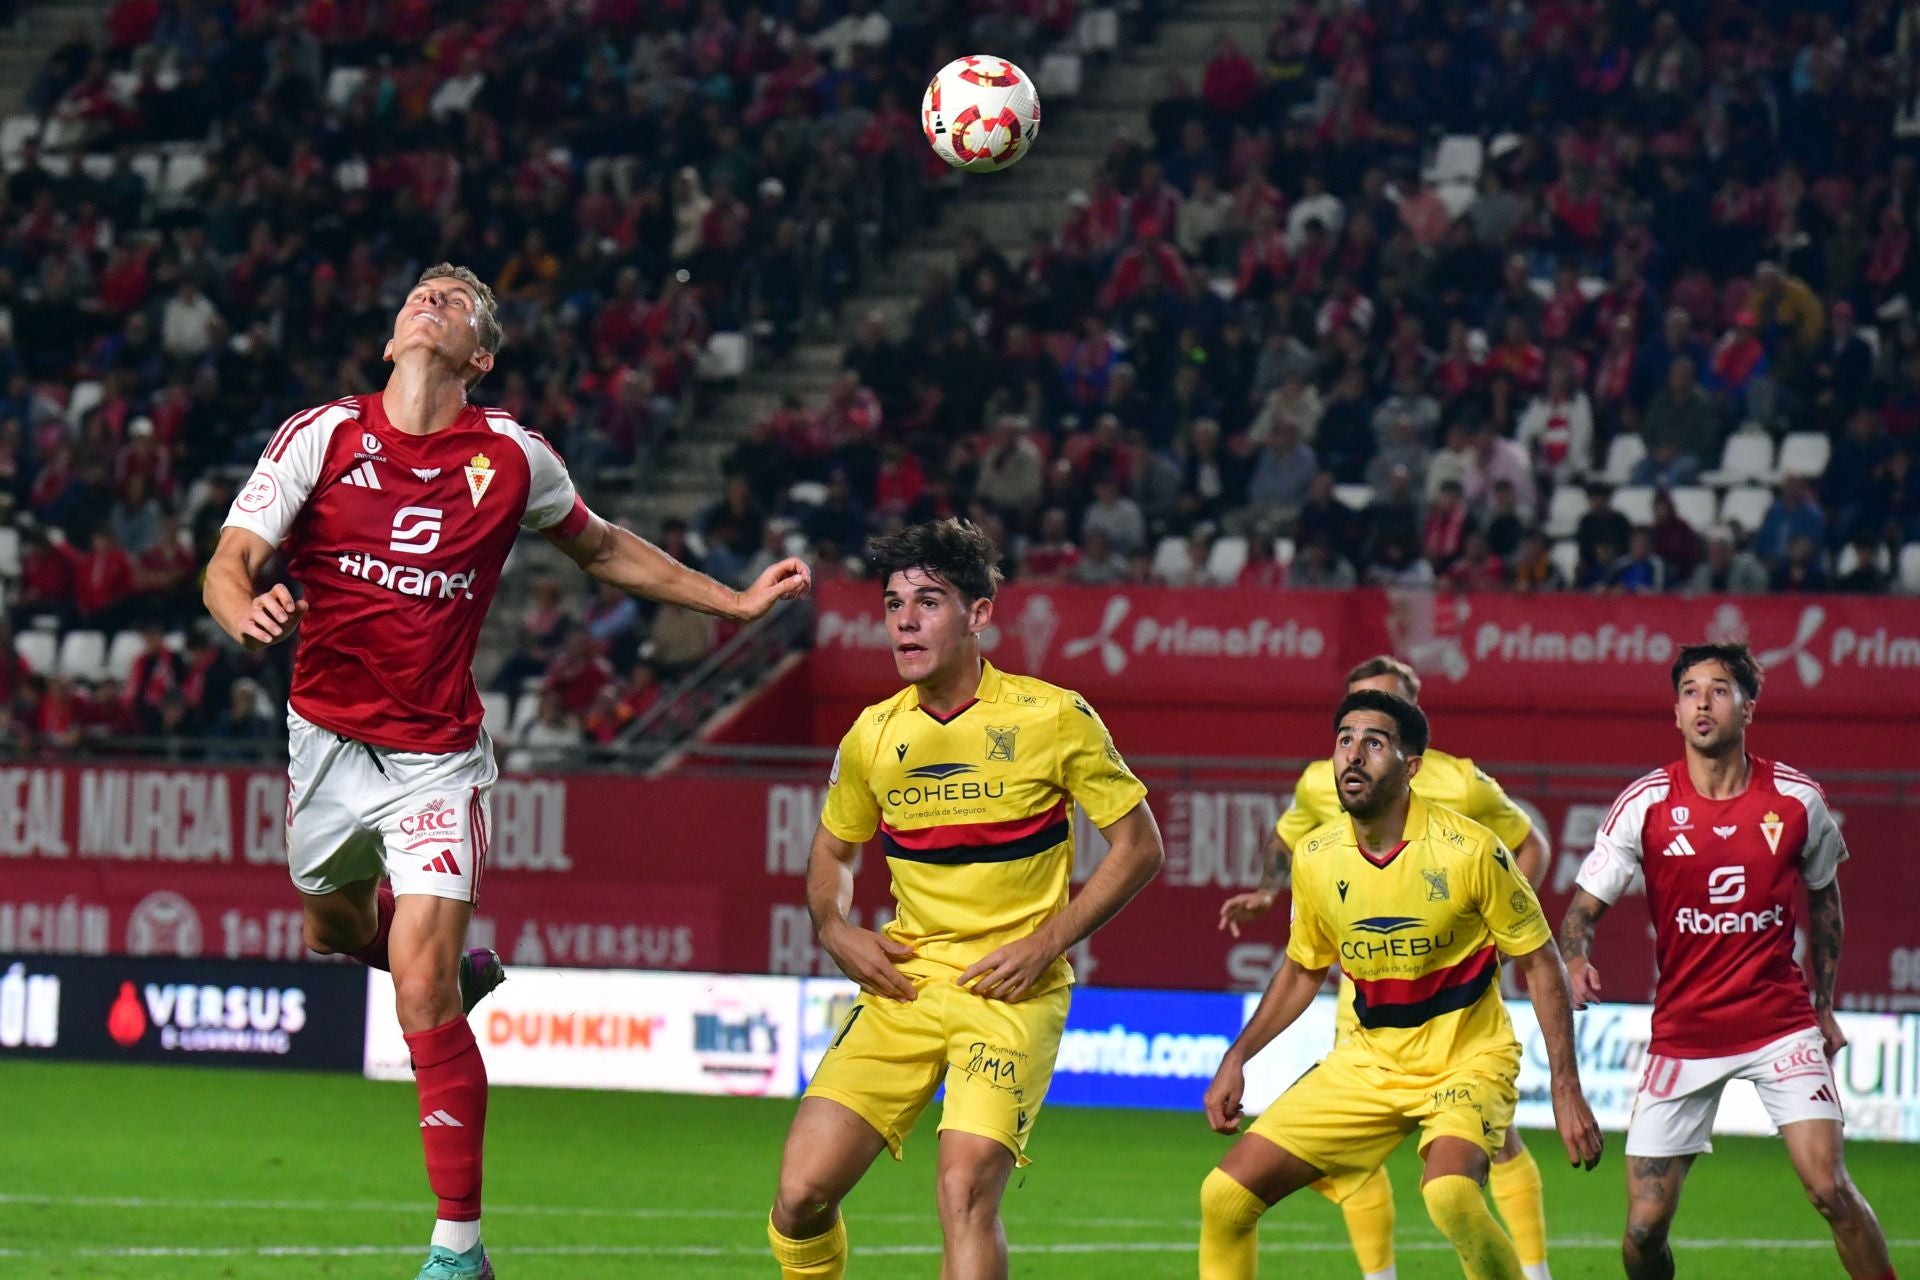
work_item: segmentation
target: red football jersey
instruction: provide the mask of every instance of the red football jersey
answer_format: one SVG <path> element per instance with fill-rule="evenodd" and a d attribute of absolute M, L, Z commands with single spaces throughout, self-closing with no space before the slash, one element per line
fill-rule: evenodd
<path fill-rule="evenodd" d="M 380 394 L 350 397 L 295 414 L 277 431 L 232 507 L 225 524 L 250 530 L 282 550 L 309 606 L 299 633 L 290 702 L 303 717 L 322 728 L 382 747 L 411 752 L 446 753 L 470 749 L 478 739 L 483 711 L 471 670 L 478 637 L 511 546 L 521 526 L 562 538 L 579 533 L 589 518 L 557 453 L 503 411 L 469 405 L 450 428 L 424 436 L 402 433 L 386 418 Z"/>
<path fill-rule="evenodd" d="M 1781 764 L 1750 757 L 1750 782 L 1741 794 L 1726 800 L 1706 799 L 1693 790 L 1683 761 L 1638 779 L 1617 798 L 1577 879 L 1579 886 L 1607 903 L 1615 903 L 1641 873 L 1653 917 L 1658 971 L 1650 1051 L 1674 1058 L 1722 1057 L 1743 1053 L 1815 1025 L 1810 994 L 1794 955 L 1796 882 L 1821 890 L 1833 882 L 1847 850 L 1820 788 L 1809 777 Z"/>

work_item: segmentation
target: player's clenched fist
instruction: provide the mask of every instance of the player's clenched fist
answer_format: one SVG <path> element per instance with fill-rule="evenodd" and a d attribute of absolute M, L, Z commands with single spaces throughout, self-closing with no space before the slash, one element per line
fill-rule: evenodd
<path fill-rule="evenodd" d="M 1230 1057 L 1223 1060 L 1204 1096 L 1204 1105 L 1209 1125 L 1218 1133 L 1230 1135 L 1238 1132 L 1243 1115 L 1244 1071 L 1237 1061 Z"/>
<path fill-rule="evenodd" d="M 843 973 L 867 993 L 904 1002 L 914 1001 L 918 994 L 911 982 L 896 966 L 899 961 L 913 958 L 916 952 L 912 948 L 880 933 L 843 923 L 820 932 L 820 941 Z"/>
<path fill-rule="evenodd" d="M 284 585 L 277 584 L 266 592 L 255 597 L 240 623 L 237 637 L 248 650 L 256 650 L 290 638 L 308 608 L 306 600 L 295 600 Z"/>
<path fill-rule="evenodd" d="M 752 620 L 761 616 L 782 600 L 802 597 L 811 589 L 811 571 L 803 560 L 790 558 L 769 566 L 746 590 L 739 593 L 739 609 L 742 620 Z"/>

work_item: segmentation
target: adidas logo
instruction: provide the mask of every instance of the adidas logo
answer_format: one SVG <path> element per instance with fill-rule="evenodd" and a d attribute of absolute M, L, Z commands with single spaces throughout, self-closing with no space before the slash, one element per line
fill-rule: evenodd
<path fill-rule="evenodd" d="M 372 460 L 366 460 L 342 477 L 342 482 L 351 486 L 380 491 L 383 487 L 379 482 Z"/>
<path fill-rule="evenodd" d="M 425 865 L 424 870 L 457 876 L 463 874 L 451 849 L 446 849 Z"/>
<path fill-rule="evenodd" d="M 439 1109 L 425 1117 L 421 1122 L 419 1127 L 465 1127 L 463 1123 L 459 1121 L 443 1109 Z"/>
<path fill-rule="evenodd" d="M 1831 1086 L 1823 1085 L 1810 1096 L 1810 1100 L 1838 1105 L 1838 1100 Z"/>
<path fill-rule="evenodd" d="M 1696 851 L 1688 840 L 1685 834 L 1677 834 L 1674 839 L 1663 851 L 1663 856 L 1696 856 Z"/>

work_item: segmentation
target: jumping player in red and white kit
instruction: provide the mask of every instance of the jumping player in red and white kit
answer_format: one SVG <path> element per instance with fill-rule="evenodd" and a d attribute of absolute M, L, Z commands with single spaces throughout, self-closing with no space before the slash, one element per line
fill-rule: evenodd
<path fill-rule="evenodd" d="M 292 878 L 303 899 L 305 941 L 316 952 L 345 954 L 393 973 L 397 1011 L 415 1069 L 428 1180 L 438 1200 L 438 1218 L 421 1280 L 480 1280 L 494 1275 L 479 1236 L 487 1075 L 465 1015 L 503 976 L 496 955 L 462 950 L 488 853 L 488 795 L 497 774 L 471 669 L 477 640 L 509 550 L 522 527 L 544 534 L 593 578 L 652 600 L 746 621 L 809 589 L 810 573 L 798 559 L 775 564 L 743 593 L 687 568 L 648 542 L 591 514 L 575 491 L 560 456 L 508 414 L 468 403 L 469 388 L 492 368 L 503 337 L 491 290 L 468 270 L 445 264 L 426 270 L 398 313 L 384 354 L 394 367 L 383 392 L 348 397 L 295 414 L 276 432 L 231 510 L 205 580 L 205 605 L 231 637 L 253 649 L 300 634 L 289 704 L 288 852 Z M 279 584 L 257 593 L 256 579 L 277 548 L 304 597 Z"/>
<path fill-rule="evenodd" d="M 1622 1253 L 1629 1280 L 1668 1280 L 1676 1273 L 1668 1236 L 1685 1176 L 1697 1155 L 1711 1150 L 1710 1133 L 1724 1087 L 1734 1078 L 1752 1081 L 1812 1202 L 1830 1225 L 1842 1263 L 1852 1280 L 1894 1280 L 1887 1244 L 1872 1209 L 1848 1176 L 1843 1157 L 1843 1120 L 1830 1060 L 1846 1043 L 1832 1007 L 1844 925 L 1836 870 L 1848 853 L 1818 784 L 1789 766 L 1747 755 L 1744 738 L 1763 682 L 1761 667 L 1744 644 L 1704 644 L 1683 648 L 1671 671 L 1684 758 L 1633 782 L 1614 803 L 1578 876 L 1576 894 L 1562 924 L 1561 941 L 1576 1009 L 1600 996 L 1600 977 L 1588 959 L 1595 924 L 1641 874 L 1654 921 L 1658 975 L 1648 1061 L 1636 1097 L 1627 1137 L 1629 1212 Z M 1797 888 L 1806 887 L 1812 993 L 1793 956 Z"/>

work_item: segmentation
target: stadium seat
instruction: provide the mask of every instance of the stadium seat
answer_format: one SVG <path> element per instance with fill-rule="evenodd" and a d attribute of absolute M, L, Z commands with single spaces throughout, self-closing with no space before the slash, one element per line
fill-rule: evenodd
<path fill-rule="evenodd" d="M 1206 570 L 1208 576 L 1214 583 L 1227 584 L 1233 583 L 1248 560 L 1248 543 L 1245 537 L 1230 534 L 1217 540 L 1211 549 Z"/>
<path fill-rule="evenodd" d="M 816 507 L 823 505 L 827 500 L 829 491 L 826 485 L 819 481 L 796 481 L 788 488 L 787 495 L 788 501 L 799 506 Z"/>
<path fill-rule="evenodd" d="M 1714 523 L 1716 514 L 1716 499 L 1712 490 L 1702 486 L 1682 486 L 1670 492 L 1677 515 L 1697 531 L 1703 533 Z"/>
<path fill-rule="evenodd" d="M 749 340 L 744 333 L 733 331 L 719 331 L 711 335 L 697 362 L 697 375 L 703 381 L 729 381 L 743 376 L 749 367 L 750 347 Z"/>
<path fill-rule="evenodd" d="M 33 672 L 49 675 L 55 671 L 58 642 L 58 636 L 53 631 L 36 628 L 19 632 L 15 638 L 15 650 Z"/>
<path fill-rule="evenodd" d="M 1774 499 L 1772 489 L 1756 486 L 1745 486 L 1729 490 L 1721 501 L 1718 523 L 1738 523 L 1744 532 L 1750 535 L 1758 529 Z"/>
<path fill-rule="evenodd" d="M 790 557 L 804 557 L 809 552 L 809 540 L 804 532 L 794 531 L 785 535 L 782 545 L 783 554 Z"/>
<path fill-rule="evenodd" d="M 509 738 L 517 738 L 536 717 L 540 698 L 538 691 L 522 692 L 515 701 L 510 729 L 508 734 Z"/>
<path fill-rule="evenodd" d="M 1152 559 L 1152 573 L 1158 579 L 1170 579 L 1185 572 L 1188 566 L 1185 539 L 1177 536 L 1166 536 L 1160 540 L 1154 551 Z"/>
<path fill-rule="evenodd" d="M 137 152 L 131 158 L 129 168 L 141 178 L 150 193 L 158 188 L 165 158 L 154 152 Z"/>
<path fill-rule="evenodd" d="M 1119 13 L 1114 9 L 1090 8 L 1080 14 L 1075 27 L 1073 42 L 1080 50 L 1089 54 L 1109 54 L 1118 50 L 1120 43 Z"/>
<path fill-rule="evenodd" d="M 1646 455 L 1646 448 L 1643 440 L 1636 432 L 1622 432 L 1614 437 L 1610 444 L 1602 477 L 1609 484 L 1624 485 L 1630 482 L 1634 468 Z"/>
<path fill-rule="evenodd" d="M 1294 558 L 1296 550 L 1294 540 L 1289 537 L 1280 537 L 1275 540 L 1273 552 L 1275 560 L 1282 565 L 1289 565 Z"/>
<path fill-rule="evenodd" d="M 495 691 L 484 691 L 480 694 L 483 707 L 483 727 L 490 737 L 498 741 L 506 738 L 511 728 L 511 701 L 506 694 Z"/>
<path fill-rule="evenodd" d="M 159 204 L 176 208 L 188 202 L 194 186 L 207 173 L 207 161 L 204 155 L 194 152 L 179 152 L 169 158 L 163 172 L 163 178 L 157 193 Z"/>
<path fill-rule="evenodd" d="M 1743 428 L 1729 436 L 1724 445 L 1719 469 L 1702 474 L 1702 482 L 1714 487 L 1721 488 L 1758 482 L 1770 484 L 1776 476 L 1773 439 L 1763 431 Z"/>
<path fill-rule="evenodd" d="M 1841 548 L 1835 560 L 1835 572 L 1837 576 L 1844 576 L 1853 572 L 1860 566 L 1861 557 L 1856 546 L 1850 543 Z M 1875 557 L 1876 565 L 1882 572 L 1886 572 L 1892 568 L 1891 557 L 1885 546 L 1880 546 Z"/>
<path fill-rule="evenodd" d="M 19 575 L 21 564 L 21 555 L 20 550 L 21 540 L 18 528 L 11 524 L 0 526 L 0 579 L 13 579 Z"/>
<path fill-rule="evenodd" d="M 1570 538 L 1563 538 L 1553 543 L 1550 550 L 1550 558 L 1571 585 L 1577 571 L 1579 560 L 1579 548 L 1577 542 Z"/>
<path fill-rule="evenodd" d="M 87 413 L 101 404 L 105 397 L 104 384 L 98 381 L 83 381 L 74 385 L 68 400 L 66 415 L 70 425 L 77 427 Z"/>
<path fill-rule="evenodd" d="M 1545 520 L 1545 528 L 1548 535 L 1555 538 L 1565 538 L 1573 534 L 1581 517 L 1587 511 L 1587 498 L 1584 490 L 1572 485 L 1561 485 L 1554 489 Z"/>
<path fill-rule="evenodd" d="M 136 661 L 144 649 L 144 638 L 139 632 L 124 628 L 116 633 L 109 647 L 106 660 L 107 675 L 112 679 L 123 681 L 129 678 Z"/>
<path fill-rule="evenodd" d="M 71 679 L 93 681 L 101 679 L 107 672 L 107 637 L 102 631 L 87 629 L 75 629 L 67 632 L 61 640 L 57 661 L 57 674 Z"/>
<path fill-rule="evenodd" d="M 330 71 L 326 87 L 326 98 L 328 106 L 336 112 L 344 112 L 365 83 L 368 75 L 367 69 L 360 67 L 339 66 Z"/>
<path fill-rule="evenodd" d="M 1621 514 L 1636 528 L 1651 525 L 1653 520 L 1653 505 L 1655 492 L 1650 486 L 1625 486 L 1614 491 L 1610 505 Z"/>
<path fill-rule="evenodd" d="M 31 114 L 7 116 L 0 124 L 0 156 L 10 169 L 14 166 L 26 141 L 39 135 L 41 128 L 40 118 Z"/>
<path fill-rule="evenodd" d="M 1793 475 L 1815 479 L 1825 473 L 1831 454 L 1831 443 L 1827 435 L 1821 432 L 1793 432 L 1783 437 L 1778 458 L 1778 469 L 1781 475 Z"/>
<path fill-rule="evenodd" d="M 1084 62 L 1078 54 L 1068 51 L 1056 51 L 1047 53 L 1041 60 L 1036 76 L 1037 85 L 1044 99 L 1049 101 L 1071 99 L 1080 96 L 1084 85 Z"/>
<path fill-rule="evenodd" d="M 1901 549 L 1899 560 L 1899 583 L 1902 590 L 1920 595 L 1920 542 L 1911 542 L 1904 545 Z"/>
<path fill-rule="evenodd" d="M 1355 511 L 1365 511 L 1373 502 L 1374 491 L 1370 485 L 1362 484 L 1340 484 L 1335 486 L 1335 496 L 1337 501 Z"/>
<path fill-rule="evenodd" d="M 1442 137 L 1435 150 L 1433 161 L 1423 176 L 1428 183 L 1437 185 L 1451 182 L 1477 183 L 1483 165 L 1485 149 L 1481 137 L 1469 134 L 1453 134 Z"/>

